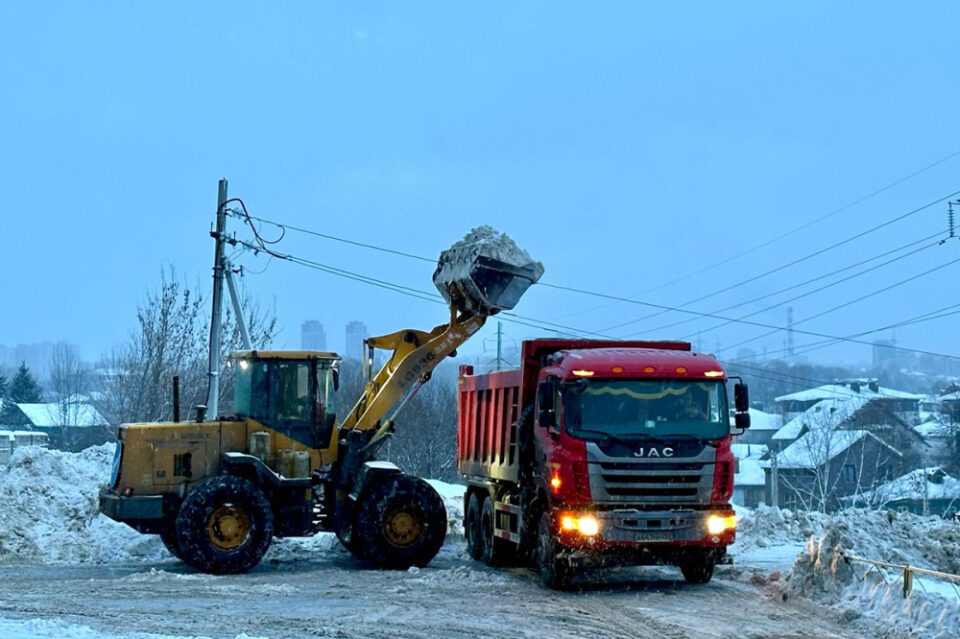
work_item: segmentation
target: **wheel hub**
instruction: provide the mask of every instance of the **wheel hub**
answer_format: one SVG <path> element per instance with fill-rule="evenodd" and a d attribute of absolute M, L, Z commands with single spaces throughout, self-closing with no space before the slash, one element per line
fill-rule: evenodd
<path fill-rule="evenodd" d="M 389 511 L 384 519 L 384 533 L 387 540 L 393 545 L 399 547 L 407 546 L 415 542 L 422 532 L 423 528 L 422 519 L 419 513 L 405 508 L 396 508 Z"/>
<path fill-rule="evenodd" d="M 249 516 L 243 509 L 231 504 L 226 504 L 216 509 L 209 517 L 206 528 L 209 540 L 216 547 L 222 550 L 228 550 L 236 548 L 244 543 L 249 536 L 251 524 Z"/>

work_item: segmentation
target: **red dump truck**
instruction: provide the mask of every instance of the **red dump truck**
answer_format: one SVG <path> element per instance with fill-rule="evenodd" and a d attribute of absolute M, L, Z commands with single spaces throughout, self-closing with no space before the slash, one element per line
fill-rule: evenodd
<path fill-rule="evenodd" d="M 523 342 L 521 368 L 475 375 L 471 366 L 462 366 L 459 373 L 458 470 L 467 482 L 464 526 L 470 555 L 491 565 L 533 562 L 546 586 L 559 589 L 567 588 L 578 569 L 595 566 L 670 564 L 679 566 L 687 582 L 706 583 L 735 537 L 736 517 L 730 505 L 734 472 L 725 372 L 713 356 L 692 352 L 689 343 L 540 339 Z M 747 388 L 742 382 L 735 385 L 736 427 L 749 427 Z"/>

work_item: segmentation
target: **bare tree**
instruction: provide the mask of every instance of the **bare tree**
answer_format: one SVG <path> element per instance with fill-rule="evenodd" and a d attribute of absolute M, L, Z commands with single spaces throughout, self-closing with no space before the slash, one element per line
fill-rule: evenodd
<path fill-rule="evenodd" d="M 109 422 L 115 425 L 126 422 L 146 422 L 166 420 L 172 417 L 172 379 L 175 374 L 180 377 L 181 405 L 187 407 L 206 402 L 208 383 L 208 352 L 210 321 L 203 296 L 177 278 L 173 268 L 161 273 L 161 285 L 158 291 L 150 292 L 137 309 L 138 327 L 123 344 L 116 347 L 100 362 L 99 391 L 99 408 Z M 232 370 L 226 364 L 226 354 L 241 347 L 239 330 L 232 314 L 227 311 L 223 324 L 222 350 L 218 357 L 221 369 L 220 379 L 227 413 L 232 405 Z M 257 304 L 245 297 L 242 303 L 254 348 L 263 348 L 273 337 L 276 321 L 272 313 L 262 311 Z"/>
<path fill-rule="evenodd" d="M 53 402 L 56 406 L 56 418 L 63 430 L 63 446 L 70 451 L 88 444 L 109 439 L 112 429 L 106 424 L 91 424 L 92 413 L 91 408 L 92 375 L 88 366 L 82 362 L 76 348 L 64 342 L 60 342 L 55 345 L 50 361 L 48 384 Z"/>

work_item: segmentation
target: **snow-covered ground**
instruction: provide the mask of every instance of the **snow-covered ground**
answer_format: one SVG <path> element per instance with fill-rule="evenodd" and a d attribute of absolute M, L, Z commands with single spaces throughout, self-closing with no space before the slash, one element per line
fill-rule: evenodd
<path fill-rule="evenodd" d="M 558 593 L 543 589 L 532 571 L 519 568 L 494 570 L 467 559 L 463 550 L 462 486 L 431 482 L 445 500 L 450 526 L 447 543 L 429 567 L 401 572 L 363 570 L 330 534 L 276 541 L 261 564 L 247 575 L 213 576 L 196 573 L 167 554 L 157 538 L 137 533 L 97 513 L 97 487 L 108 475 L 113 447 L 102 445 L 77 454 L 41 449 L 20 449 L 0 473 L 0 639 L 27 637 L 91 639 L 197 637 L 470 637 L 508 634 L 523 637 L 849 637 L 957 637 L 960 633 L 960 599 L 942 581 L 919 579 L 910 597 L 904 601 L 895 574 L 834 560 L 836 543 L 856 555 L 960 573 L 960 525 L 932 518 L 851 510 L 834 517 L 773 509 L 739 510 L 741 523 L 732 566 L 719 566 L 714 581 L 704 586 L 686 585 L 675 568 L 633 568 L 585 574 L 580 593 Z"/>

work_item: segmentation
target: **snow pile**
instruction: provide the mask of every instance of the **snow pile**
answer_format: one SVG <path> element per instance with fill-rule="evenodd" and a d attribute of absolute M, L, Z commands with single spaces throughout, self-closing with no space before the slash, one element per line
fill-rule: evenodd
<path fill-rule="evenodd" d="M 0 618 L 0 639 L 22 639 L 26 637 L 33 639 L 210 639 L 206 637 L 193 637 L 162 635 L 151 633 L 132 633 L 125 631 L 120 634 L 106 633 L 92 629 L 88 626 L 69 623 L 60 619 L 33 619 L 25 621 Z M 264 639 L 242 633 L 234 639 Z"/>
<path fill-rule="evenodd" d="M 435 285 L 448 303 L 452 303 L 464 311 L 484 311 L 488 313 L 511 308 L 530 284 L 536 282 L 544 272 L 542 263 L 532 259 L 528 252 L 522 249 L 506 234 L 495 231 L 492 227 L 484 225 L 474 228 L 462 239 L 441 253 L 433 279 Z M 526 269 L 531 280 L 514 277 L 503 290 L 487 281 L 476 283 L 473 279 L 475 262 L 480 256 L 503 262 L 511 266 Z"/>
<path fill-rule="evenodd" d="M 114 453 L 114 444 L 105 444 L 74 453 L 36 447 L 16 448 L 6 468 L 0 468 L 0 562 L 64 564 L 147 562 L 165 561 L 172 559 L 156 535 L 143 535 L 98 513 L 98 487 L 108 479 Z M 265 557 L 266 561 L 301 560 L 305 558 L 332 557 L 349 554 L 332 534 L 319 534 L 311 538 L 276 539 Z M 463 537 L 463 486 L 429 480 L 444 500 L 448 519 L 448 543 L 460 544 Z"/>
<path fill-rule="evenodd" d="M 821 513 L 784 509 L 763 505 L 752 510 L 738 508 L 737 548 L 763 548 L 801 542 L 822 531 L 825 515 Z"/>
<path fill-rule="evenodd" d="M 783 581 L 773 572 L 767 580 L 786 597 L 801 596 L 831 607 L 847 620 L 862 618 L 880 636 L 894 635 L 939 638 L 956 637 L 960 622 L 960 599 L 947 581 L 916 576 L 910 597 L 902 596 L 903 572 L 846 560 L 845 556 L 859 556 L 879 561 L 960 575 L 960 524 L 937 518 L 890 511 L 851 509 L 829 515 L 762 507 L 744 514 L 738 527 L 738 546 L 742 549 L 758 548 L 790 545 L 807 536 L 807 549 L 800 553 Z"/>
<path fill-rule="evenodd" d="M 24 447 L 15 450 L 7 467 L 0 471 L 0 562 L 63 563 L 99 563 L 162 559 L 167 555 L 158 537 L 141 535 L 128 527 L 98 513 L 98 486 L 107 479 L 114 452 L 114 444 L 105 444 L 76 453 L 71 453 L 36 447 Z"/>

